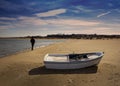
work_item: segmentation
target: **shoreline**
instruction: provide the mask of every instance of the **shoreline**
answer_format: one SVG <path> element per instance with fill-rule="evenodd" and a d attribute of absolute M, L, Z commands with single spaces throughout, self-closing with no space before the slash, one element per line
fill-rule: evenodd
<path fill-rule="evenodd" d="M 0 59 L 6 57 L 6 56 L 10 56 L 15 54 L 18 54 L 26 51 L 31 51 L 31 48 L 29 47 L 25 49 L 21 49 L 21 50 L 18 49 L 19 50 L 13 51 L 13 52 L 9 52 L 9 53 L 1 54 Z M 45 42 L 44 44 L 41 45 L 39 45 L 40 46 L 36 45 L 36 46 L 34 46 L 34 49 L 41 48 L 41 47 L 49 46 L 50 45 L 55 43 L 59 43 L 57 42 L 57 39 L 55 39 L 56 40 L 56 42 L 55 41 L 53 41 L 53 43 L 46 44 Z M 37 40 L 52 40 L 52 39 L 37 39 Z M 53 40 L 54 40 L 54 39 Z M 62 42 L 62 41 L 61 41 Z M 36 43 L 37 44 L 37 43 Z"/>
<path fill-rule="evenodd" d="M 5 55 L 0 57 L 0 59 L 3 58 L 8 57 L 14 55 L 15 55 L 26 52 L 30 52 L 31 50 L 31 48 L 27 49 L 25 49 L 20 51 L 9 54 Z M 51 45 L 50 43 L 49 45 L 41 46 L 34 48 L 34 50 L 37 49 Z"/>
<path fill-rule="evenodd" d="M 35 49 L 32 51 L 27 51 L 13 55 L 9 56 L 7 56 L 4 58 L 0 59 L 0 86 L 41 86 L 49 86 L 47 85 L 51 84 L 51 86 L 82 86 L 80 85 L 87 86 L 108 86 L 106 85 L 113 86 L 119 86 L 120 82 L 120 75 L 119 70 L 120 72 L 120 65 L 119 63 L 120 61 L 119 55 L 120 56 L 119 50 L 120 52 L 119 46 L 120 40 L 80 40 L 74 39 L 76 40 L 67 40 L 63 42 L 60 42 L 56 43 L 43 47 Z M 60 54 L 67 53 L 73 53 L 71 52 L 75 51 L 75 53 L 80 53 L 98 51 L 103 51 L 106 53 L 105 54 L 98 66 L 75 70 L 49 70 L 44 67 L 44 63 L 43 62 L 44 56 L 48 53 L 62 53 Z"/>

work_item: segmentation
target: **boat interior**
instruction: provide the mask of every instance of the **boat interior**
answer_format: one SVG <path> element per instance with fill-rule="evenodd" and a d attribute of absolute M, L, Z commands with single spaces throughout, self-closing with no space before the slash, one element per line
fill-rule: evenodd
<path fill-rule="evenodd" d="M 61 55 L 54 55 L 56 54 L 52 55 L 48 55 L 46 61 L 52 61 L 59 62 L 63 62 L 76 61 L 84 61 L 91 60 L 97 58 L 98 58 L 99 54 L 95 53 L 89 53 L 85 54 L 75 54 Z"/>

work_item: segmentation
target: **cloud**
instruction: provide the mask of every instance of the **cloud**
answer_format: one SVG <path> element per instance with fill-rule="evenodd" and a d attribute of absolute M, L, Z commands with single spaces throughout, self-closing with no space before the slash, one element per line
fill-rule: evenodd
<path fill-rule="evenodd" d="M 116 9 L 114 10 L 120 13 L 120 9 Z"/>
<path fill-rule="evenodd" d="M 50 31 L 50 27 L 55 28 L 53 27 L 58 28 L 61 30 L 59 27 L 63 28 L 67 27 L 68 28 L 72 28 L 72 29 L 76 27 L 76 28 L 87 27 L 96 26 L 100 24 L 100 22 L 94 21 L 89 21 L 74 19 L 44 19 L 46 20 L 36 17 L 28 17 L 22 16 L 15 19 L 14 17 L 13 19 L 6 17 L 8 18 L 1 18 L 3 19 L 16 20 L 18 21 L 13 22 L 9 21 L 5 22 L 7 21 L 0 21 L 1 27 L 0 25 L 0 29 L 9 29 L 14 28 L 19 29 L 17 28 L 26 29 L 32 28 L 36 29 L 37 28 L 42 29 L 42 27 L 46 27 L 49 28 Z"/>
<path fill-rule="evenodd" d="M 53 19 L 51 20 L 46 20 L 48 23 L 58 25 L 71 26 L 94 26 L 100 24 L 99 22 L 87 21 L 83 20 L 71 19 Z"/>
<path fill-rule="evenodd" d="M 6 17 L 0 17 L 0 20 L 16 20 L 16 18 L 12 18 Z"/>
<path fill-rule="evenodd" d="M 35 17 L 26 17 L 22 16 L 17 19 L 21 20 L 18 22 L 21 23 L 23 25 L 40 25 L 38 26 L 42 25 L 46 25 L 47 23 L 43 20 L 39 18 Z"/>
<path fill-rule="evenodd" d="M 25 33 L 22 35 L 28 35 L 30 34 L 37 35 L 35 34 L 40 35 L 38 34 L 43 35 L 55 33 L 64 33 L 68 34 L 70 33 L 87 34 L 95 34 L 93 33 L 102 34 L 120 34 L 120 30 L 118 29 L 120 26 L 119 24 L 113 24 L 100 22 L 93 20 L 89 21 L 91 20 L 86 21 L 88 20 L 76 19 L 58 19 L 60 18 L 56 19 L 44 19 L 46 20 L 36 17 L 28 17 L 22 16 L 15 19 L 18 20 L 13 23 L 11 21 L 9 22 L 1 21 L 0 23 L 4 25 L 1 25 L 0 27 L 0 31 L 3 31 L 3 33 L 5 33 L 4 30 L 8 31 L 9 29 L 10 33 L 12 30 L 12 32 L 17 31 L 19 33 Z M 8 33 L 9 35 L 11 34 L 9 33 Z M 18 35 L 17 33 L 16 36 Z"/>
<path fill-rule="evenodd" d="M 2 25 L 4 26 L 0 26 L 0 30 L 4 30 L 14 28 L 14 26 L 10 25 Z"/>
<path fill-rule="evenodd" d="M 8 22 L 0 21 L 0 26 L 9 25 L 12 23 Z"/>
<path fill-rule="evenodd" d="M 98 18 L 106 15 L 111 13 L 109 10 L 108 12 L 99 14 L 100 15 L 97 15 Z"/>
<path fill-rule="evenodd" d="M 31 6 L 34 6 L 38 4 L 36 2 L 32 2 L 28 4 Z"/>
<path fill-rule="evenodd" d="M 29 26 L 34 27 L 43 27 L 41 26 L 45 27 L 43 26 L 49 26 L 49 28 L 52 27 L 58 27 L 56 28 L 61 27 L 63 28 L 68 27 L 73 27 L 71 28 L 79 27 L 80 29 L 81 26 L 86 27 L 96 26 L 100 24 L 100 22 L 94 21 L 87 21 L 83 20 L 71 19 L 49 19 L 45 20 L 35 17 L 19 17 L 20 22 L 16 23 L 15 26 L 18 27 L 25 27 Z"/>
<path fill-rule="evenodd" d="M 108 3 L 108 6 L 113 7 L 114 5 L 112 3 Z"/>
<path fill-rule="evenodd" d="M 77 9 L 84 12 L 91 12 L 94 11 L 83 6 L 76 6 L 76 10 Z"/>
<path fill-rule="evenodd" d="M 74 26 L 72 27 L 79 26 L 95 26 L 100 24 L 100 22 L 94 21 L 89 21 L 74 19 L 48 19 L 44 20 L 37 17 L 26 17 L 22 16 L 18 18 L 20 21 L 20 23 L 30 25 L 39 25 L 37 26 L 44 25 L 51 25 L 55 26 L 53 25 L 66 26 Z"/>
<path fill-rule="evenodd" d="M 4 17 L 6 18 L 2 18 L 0 19 L 13 20 L 18 20 L 15 22 L 8 21 L 10 22 L 6 21 L 8 22 L 3 21 L 5 22 L 1 21 L 0 23 L 2 26 L 7 25 L 11 25 L 15 27 L 13 28 L 21 27 L 22 28 L 26 27 L 25 28 L 30 26 L 34 27 L 33 26 L 37 27 L 46 26 L 60 26 L 67 27 L 65 26 L 70 27 L 68 26 L 73 27 L 79 27 L 84 26 L 85 27 L 92 26 L 96 26 L 100 24 L 100 22 L 94 21 L 89 21 L 74 19 L 44 19 L 46 20 L 42 19 L 41 19 L 37 17 L 30 17 L 20 16 L 22 17 L 14 18 L 8 18 Z"/>
<path fill-rule="evenodd" d="M 51 10 L 47 12 L 41 13 L 34 14 L 37 16 L 40 17 L 46 17 L 55 16 L 66 12 L 66 9 L 58 9 L 54 10 Z"/>
<path fill-rule="evenodd" d="M 80 32 L 86 34 L 95 34 L 93 33 L 102 34 L 110 34 L 108 35 L 115 34 L 120 34 L 120 30 L 115 29 L 108 27 L 92 27 L 94 28 L 90 28 L 84 29 Z"/>

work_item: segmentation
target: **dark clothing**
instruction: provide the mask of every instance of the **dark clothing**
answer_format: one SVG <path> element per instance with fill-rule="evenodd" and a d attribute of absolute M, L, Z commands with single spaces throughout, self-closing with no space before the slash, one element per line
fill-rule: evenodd
<path fill-rule="evenodd" d="M 32 37 L 30 41 L 31 43 L 31 49 L 32 51 L 35 43 L 35 39 Z"/>

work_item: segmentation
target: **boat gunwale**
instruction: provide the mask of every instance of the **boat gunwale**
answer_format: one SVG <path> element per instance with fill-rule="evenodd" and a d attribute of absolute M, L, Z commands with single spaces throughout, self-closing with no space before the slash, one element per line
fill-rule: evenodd
<path fill-rule="evenodd" d="M 100 56 L 97 58 L 85 61 L 78 60 L 72 61 L 61 62 L 57 61 L 44 61 L 44 63 L 51 64 L 72 64 L 70 63 L 74 64 L 81 63 L 86 63 L 92 61 L 101 59 L 103 56 L 102 54 L 101 56 Z"/>

